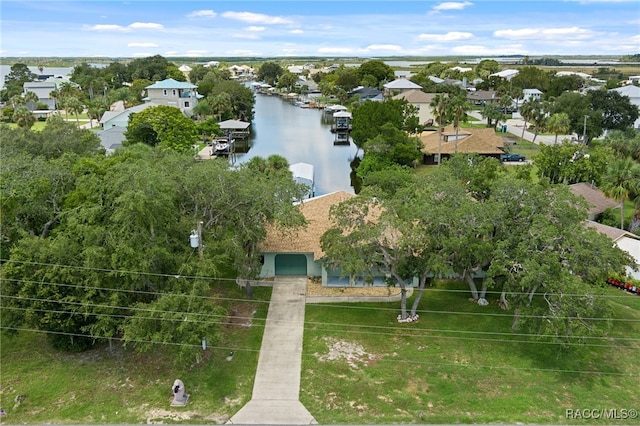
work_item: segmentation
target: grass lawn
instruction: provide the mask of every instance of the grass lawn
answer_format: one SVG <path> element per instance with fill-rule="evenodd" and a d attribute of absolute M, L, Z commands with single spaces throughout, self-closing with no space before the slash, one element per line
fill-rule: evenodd
<path fill-rule="evenodd" d="M 441 283 L 426 291 L 421 304 L 420 320 L 416 323 L 399 325 L 395 320 L 399 304 L 346 304 L 307 306 L 301 393 L 301 400 L 320 424 L 479 423 L 580 424 L 586 421 L 566 419 L 566 409 L 615 408 L 619 410 L 636 408 L 639 377 L 637 362 L 640 351 L 640 298 L 614 289 L 605 290 L 615 311 L 610 340 L 593 339 L 589 345 L 562 350 L 556 345 L 514 334 L 510 330 L 512 317 L 494 304 L 484 308 L 468 301 L 466 292 L 447 292 L 438 290 L 463 290 L 465 285 L 458 283 Z M 637 424 L 637 419 L 615 420 L 615 424 Z M 614 421 L 592 421 L 590 423 L 609 424 Z M 332 352 L 336 359 L 324 359 Z M 628 340 L 614 340 L 617 336 Z"/>
<path fill-rule="evenodd" d="M 224 297 L 227 308 L 239 307 L 250 312 L 256 310 L 252 327 L 233 325 L 227 326 L 225 340 L 205 350 L 203 363 L 189 365 L 176 365 L 163 345 L 146 354 L 137 354 L 118 344 L 111 351 L 106 343 L 84 353 L 63 353 L 52 350 L 44 334 L 24 332 L 14 336 L 2 333 L 0 343 L 0 405 L 8 413 L 0 420 L 9 424 L 31 423 L 86 424 L 107 423 L 179 423 L 188 418 L 189 423 L 224 423 L 250 399 L 271 288 L 255 288 L 252 301 L 245 300 L 244 291 L 227 281 L 212 291 L 216 297 Z M 172 398 L 171 387 L 177 377 L 183 381 L 190 398 L 187 408 L 170 408 Z M 231 361 L 225 361 L 230 350 L 235 352 Z"/>

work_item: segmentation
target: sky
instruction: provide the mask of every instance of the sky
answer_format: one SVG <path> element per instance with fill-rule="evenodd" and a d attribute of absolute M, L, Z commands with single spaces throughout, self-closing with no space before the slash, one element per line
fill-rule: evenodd
<path fill-rule="evenodd" d="M 303 0 L 261 1 L 149 1 L 141 0 L 117 1 L 57 1 L 1 0 L 0 5 L 0 57 L 145 57 L 155 55 L 167 57 L 230 57 L 247 56 L 270 57 L 312 56 L 333 57 L 435 56 L 564 55 L 619 55 L 640 53 L 640 0 L 576 0 L 498 1 L 480 0 L 458 1 L 334 0 L 312 1 Z"/>

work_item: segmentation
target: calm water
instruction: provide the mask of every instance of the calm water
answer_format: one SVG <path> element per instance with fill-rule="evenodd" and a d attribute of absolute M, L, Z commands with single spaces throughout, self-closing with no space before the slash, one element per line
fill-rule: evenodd
<path fill-rule="evenodd" d="M 321 195 L 340 190 L 354 193 L 350 178 L 351 169 L 350 163 L 356 155 L 357 147 L 352 143 L 348 145 L 334 145 L 335 135 L 330 132 L 330 121 L 322 119 L 324 113 L 320 110 L 300 108 L 276 96 L 256 94 L 255 113 L 251 128 L 252 135 L 248 152 L 236 155 L 236 162 L 241 163 L 255 156 L 267 157 L 275 153 L 286 158 L 290 164 L 304 162 L 314 165 L 316 195 Z"/>

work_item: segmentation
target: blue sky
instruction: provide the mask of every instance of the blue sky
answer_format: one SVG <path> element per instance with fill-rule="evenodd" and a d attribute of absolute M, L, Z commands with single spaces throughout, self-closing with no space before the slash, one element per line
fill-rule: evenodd
<path fill-rule="evenodd" d="M 291 56 L 361 56 L 365 57 L 462 55 L 479 57 L 495 55 L 615 55 L 640 53 L 640 2 L 636 0 L 587 0 L 489 1 L 485 0 L 453 1 L 310 1 L 303 0 L 291 1 L 32 1 L 2 0 L 0 4 L 0 56 L 71 56 L 142 57 L 159 54 L 166 57 Z"/>

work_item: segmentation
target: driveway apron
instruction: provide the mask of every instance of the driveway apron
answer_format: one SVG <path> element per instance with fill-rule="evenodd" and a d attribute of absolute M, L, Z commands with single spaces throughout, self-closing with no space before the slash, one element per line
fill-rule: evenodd
<path fill-rule="evenodd" d="M 304 323 L 307 277 L 277 277 L 274 282 L 271 300 L 269 306 L 260 352 L 252 396 L 252 399 L 229 420 L 227 424 L 286 424 L 291 425 L 318 424 L 313 417 L 299 401 L 301 364 Z"/>

